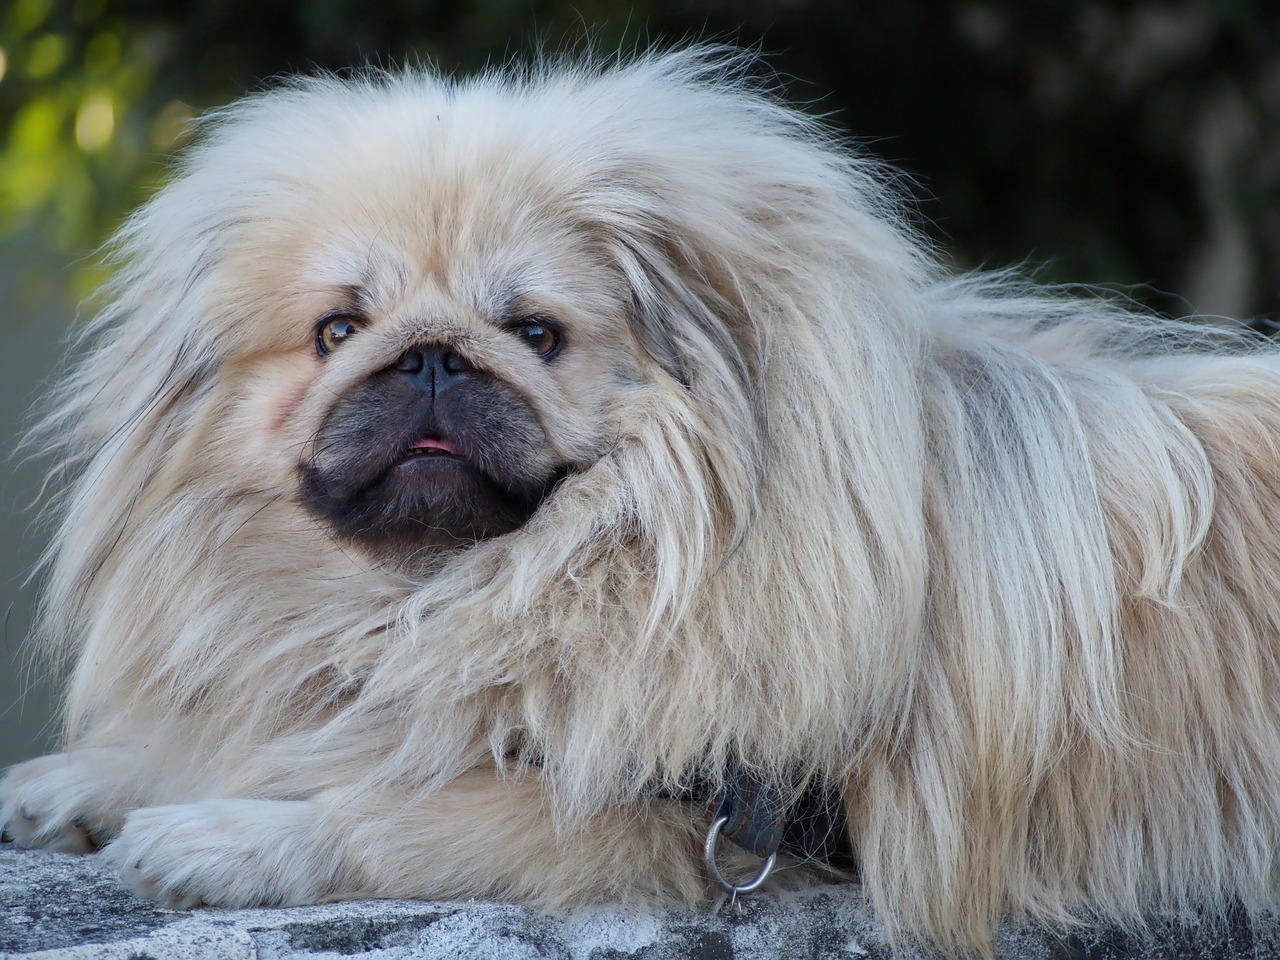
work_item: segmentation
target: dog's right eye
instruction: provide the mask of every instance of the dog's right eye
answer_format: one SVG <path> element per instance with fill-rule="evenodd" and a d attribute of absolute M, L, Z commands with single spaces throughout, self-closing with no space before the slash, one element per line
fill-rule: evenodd
<path fill-rule="evenodd" d="M 318 355 L 322 357 L 327 356 L 358 331 L 359 325 L 354 319 L 348 316 L 333 316 L 322 322 L 317 331 L 315 342 L 315 348 Z"/>
<path fill-rule="evenodd" d="M 513 325 L 508 329 L 522 340 L 542 359 L 548 360 L 558 353 L 562 344 L 562 338 L 558 329 L 548 321 L 541 317 L 531 317 Z"/>

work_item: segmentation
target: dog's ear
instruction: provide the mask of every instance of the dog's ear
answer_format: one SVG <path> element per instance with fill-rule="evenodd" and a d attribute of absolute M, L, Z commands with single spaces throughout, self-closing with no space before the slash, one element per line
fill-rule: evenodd
<path fill-rule="evenodd" d="M 713 276 L 686 245 L 665 239 L 629 244 L 632 303 L 629 319 L 633 334 L 643 348 L 672 378 L 691 389 L 697 375 L 711 361 L 722 367 L 727 383 L 754 410 L 760 398 L 760 361 L 750 309 L 726 278 Z"/>
<path fill-rule="evenodd" d="M 663 305 L 656 298 L 643 296 L 640 292 L 635 292 L 628 317 L 634 336 L 644 350 L 670 376 L 686 388 L 690 388 L 691 380 L 690 368 L 691 361 L 687 347 L 670 327 Z"/>
<path fill-rule="evenodd" d="M 698 249 L 696 235 L 681 236 L 673 229 L 632 229 L 611 239 L 614 262 L 625 276 L 630 295 L 627 323 L 638 345 L 679 388 L 665 392 L 671 432 L 662 444 L 679 435 L 691 442 L 707 481 L 714 487 L 722 549 L 730 551 L 742 541 L 757 512 L 767 459 L 768 436 L 763 350 L 765 338 L 757 326 L 757 311 L 729 270 L 717 267 L 709 252 Z M 689 526 L 688 510 L 670 518 L 672 529 Z M 653 525 L 659 507 L 652 503 L 645 513 Z"/>

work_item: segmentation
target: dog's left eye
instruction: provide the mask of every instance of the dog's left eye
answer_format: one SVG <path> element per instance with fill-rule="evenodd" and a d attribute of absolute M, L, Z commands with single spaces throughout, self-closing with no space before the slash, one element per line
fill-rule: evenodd
<path fill-rule="evenodd" d="M 558 330 L 545 319 L 538 317 L 528 319 L 513 325 L 509 328 L 515 335 L 528 344 L 531 349 L 542 359 L 549 359 L 559 351 L 562 345 L 562 339 Z"/>
<path fill-rule="evenodd" d="M 318 355 L 322 357 L 327 356 L 358 331 L 359 325 L 354 319 L 348 316 L 336 316 L 323 321 L 316 331 L 315 348 Z"/>

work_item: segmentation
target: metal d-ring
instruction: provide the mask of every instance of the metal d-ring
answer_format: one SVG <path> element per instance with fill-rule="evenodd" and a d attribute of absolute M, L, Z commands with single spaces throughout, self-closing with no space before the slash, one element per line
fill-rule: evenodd
<path fill-rule="evenodd" d="M 776 853 L 771 854 L 764 861 L 756 876 L 748 883 L 739 885 L 730 882 L 722 875 L 716 862 L 717 844 L 723 827 L 729 818 L 723 815 L 715 819 L 708 831 L 704 845 L 704 861 L 709 873 L 724 890 L 735 897 L 740 894 L 752 893 L 762 886 L 772 871 L 776 858 Z"/>

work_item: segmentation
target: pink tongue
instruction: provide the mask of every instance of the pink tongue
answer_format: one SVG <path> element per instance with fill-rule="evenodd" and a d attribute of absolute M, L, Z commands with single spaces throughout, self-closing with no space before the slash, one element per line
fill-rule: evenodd
<path fill-rule="evenodd" d="M 457 455 L 459 450 L 451 443 L 443 438 L 431 437 L 426 437 L 414 442 L 409 449 L 440 452 L 453 455 Z"/>

